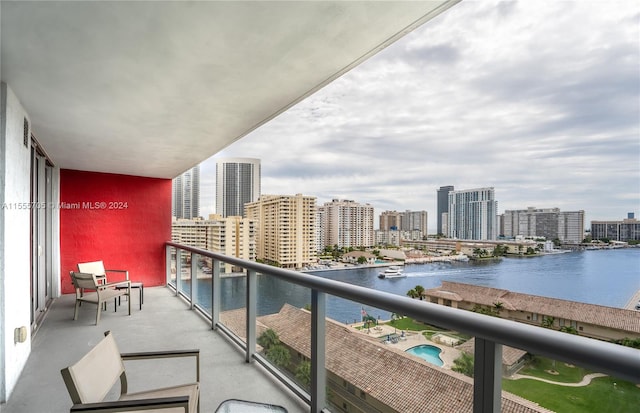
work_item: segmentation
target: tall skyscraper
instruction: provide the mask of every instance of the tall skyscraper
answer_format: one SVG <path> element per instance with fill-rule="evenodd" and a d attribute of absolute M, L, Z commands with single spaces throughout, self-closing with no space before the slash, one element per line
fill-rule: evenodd
<path fill-rule="evenodd" d="M 200 165 L 197 165 L 179 176 L 172 181 L 172 215 L 177 218 L 188 219 L 198 218 L 200 213 L 199 204 L 200 169 Z"/>
<path fill-rule="evenodd" d="M 244 204 L 257 201 L 260 196 L 261 168 L 259 159 L 251 158 L 225 158 L 216 160 L 216 213 L 223 217 L 236 216 L 245 216 Z"/>
<path fill-rule="evenodd" d="M 315 220 L 316 222 L 316 198 L 299 194 L 294 196 L 284 195 L 263 195 L 255 202 L 246 204 L 246 214 L 249 219 L 256 222 L 256 258 L 278 265 L 284 268 L 300 268 L 317 262 Z"/>
<path fill-rule="evenodd" d="M 449 213 L 449 200 L 448 196 L 449 192 L 454 190 L 454 186 L 442 186 L 437 192 L 437 234 L 447 235 L 447 231 L 443 229 L 443 214 Z M 445 227 L 447 224 L 445 221 Z"/>
<path fill-rule="evenodd" d="M 497 227 L 496 219 L 497 215 L 497 202 L 495 199 L 494 187 L 465 190 L 450 191 L 448 195 L 449 199 L 448 214 L 448 237 L 453 238 L 467 240 L 495 240 Z"/>
<path fill-rule="evenodd" d="M 341 200 L 335 199 L 330 202 L 325 203 L 323 207 L 326 215 L 325 228 L 325 241 L 326 245 L 342 247 L 369 247 L 375 245 L 373 225 L 373 218 L 374 208 L 369 204 L 360 204 L 352 200 Z"/>

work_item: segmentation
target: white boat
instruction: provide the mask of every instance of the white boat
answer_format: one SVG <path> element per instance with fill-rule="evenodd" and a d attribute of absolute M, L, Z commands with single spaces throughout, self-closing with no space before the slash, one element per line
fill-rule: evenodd
<path fill-rule="evenodd" d="M 383 272 L 379 273 L 378 277 L 383 279 L 386 278 L 392 278 L 407 277 L 405 276 L 407 275 L 402 272 L 402 268 L 399 266 L 390 266 Z"/>

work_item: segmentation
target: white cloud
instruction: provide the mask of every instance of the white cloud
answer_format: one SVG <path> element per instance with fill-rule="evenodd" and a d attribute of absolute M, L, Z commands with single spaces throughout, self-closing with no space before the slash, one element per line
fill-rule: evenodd
<path fill-rule="evenodd" d="M 443 185 L 454 185 L 459 189 L 494 186 L 501 211 L 535 206 L 587 211 L 587 219 L 622 219 L 630 211 L 640 212 L 640 5 L 636 2 L 544 2 L 462 2 L 216 156 L 258 157 L 262 163 L 262 193 L 315 195 L 321 204 L 333 198 L 346 198 L 373 205 L 378 213 L 387 209 L 429 211 L 430 230 L 435 228 L 436 190 Z M 213 164 L 210 159 L 203 164 L 202 213 L 213 213 Z"/>

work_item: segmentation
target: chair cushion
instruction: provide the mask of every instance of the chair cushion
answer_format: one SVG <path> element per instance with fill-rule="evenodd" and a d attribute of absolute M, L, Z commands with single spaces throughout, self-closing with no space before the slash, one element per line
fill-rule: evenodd
<path fill-rule="evenodd" d="M 165 397 L 189 396 L 189 413 L 195 413 L 197 410 L 199 391 L 199 383 L 192 383 L 183 385 L 169 387 L 147 391 L 126 394 L 121 396 L 119 400 L 134 400 Z M 184 409 L 176 408 L 174 409 L 157 409 L 138 411 L 141 413 L 158 412 L 156 413 L 184 413 Z"/>

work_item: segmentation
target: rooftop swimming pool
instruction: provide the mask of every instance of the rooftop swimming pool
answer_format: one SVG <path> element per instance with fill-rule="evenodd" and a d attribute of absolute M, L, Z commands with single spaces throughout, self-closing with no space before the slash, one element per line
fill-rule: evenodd
<path fill-rule="evenodd" d="M 406 350 L 406 352 L 419 357 L 425 360 L 430 363 L 441 367 L 444 363 L 439 356 L 441 349 L 435 346 L 429 345 L 419 345 Z"/>

